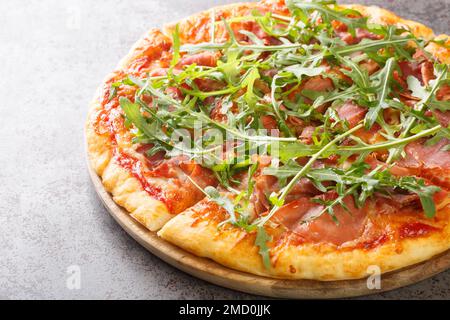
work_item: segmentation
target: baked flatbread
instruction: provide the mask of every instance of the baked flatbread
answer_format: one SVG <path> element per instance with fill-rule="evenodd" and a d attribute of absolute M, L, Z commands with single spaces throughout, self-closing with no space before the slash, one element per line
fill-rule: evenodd
<path fill-rule="evenodd" d="M 450 248 L 450 203 L 448 193 L 450 182 L 449 122 L 450 116 L 450 41 L 445 35 L 435 36 L 432 30 L 417 22 L 403 19 L 379 7 L 325 5 L 318 2 L 268 0 L 254 3 L 241 3 L 215 8 L 148 32 L 105 80 L 92 102 L 86 126 L 86 134 L 90 163 L 115 201 L 129 212 L 131 216 L 164 239 L 198 256 L 210 258 L 230 268 L 276 278 L 330 280 L 355 279 L 365 277 L 370 266 L 375 265 L 386 272 L 426 260 Z"/>

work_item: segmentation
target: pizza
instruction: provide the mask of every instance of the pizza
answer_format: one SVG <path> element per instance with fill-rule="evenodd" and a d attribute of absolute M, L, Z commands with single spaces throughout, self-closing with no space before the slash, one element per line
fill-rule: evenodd
<path fill-rule="evenodd" d="M 366 277 L 369 267 L 376 266 L 384 273 L 421 262 L 450 249 L 450 72 L 450 41 L 445 35 L 435 36 L 432 30 L 419 23 L 403 19 L 384 9 L 357 5 L 338 5 L 334 1 L 265 0 L 213 8 L 145 34 L 99 88 L 91 106 L 86 126 L 87 147 L 90 163 L 117 204 L 126 209 L 133 218 L 165 240 L 197 256 L 209 258 L 229 268 L 272 278 L 330 280 L 356 279 Z"/>

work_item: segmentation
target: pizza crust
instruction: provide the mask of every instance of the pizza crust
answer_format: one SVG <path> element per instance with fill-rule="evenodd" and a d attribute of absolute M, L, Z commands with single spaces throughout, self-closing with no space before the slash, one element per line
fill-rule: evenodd
<path fill-rule="evenodd" d="M 134 218 L 146 227 L 151 231 L 157 231 L 169 220 L 173 217 L 166 206 L 163 202 L 153 198 L 143 189 L 139 180 L 134 177 L 126 170 L 113 161 L 113 156 L 111 140 L 108 135 L 99 135 L 95 130 L 94 125 L 97 112 L 102 108 L 100 103 L 103 89 L 103 85 L 98 88 L 94 99 L 92 100 L 85 130 L 89 163 L 97 174 L 101 177 L 104 187 L 112 196 L 114 201 L 119 205 L 125 208 L 130 214 Z M 126 68 L 130 63 L 144 54 L 150 44 L 160 41 L 161 32 L 156 29 L 152 29 L 134 45 L 126 57 L 122 59 L 117 68 L 117 71 L 112 73 L 105 79 L 105 83 L 116 75 L 121 70 Z"/>
<path fill-rule="evenodd" d="M 162 238 L 196 255 L 209 258 L 231 268 L 263 276 L 286 279 L 311 279 L 325 281 L 366 278 L 373 270 L 369 267 L 376 266 L 383 273 L 398 269 L 424 261 L 450 248 L 450 223 L 440 232 L 427 237 L 389 241 L 372 249 L 339 248 L 335 246 L 322 243 L 294 245 L 284 245 L 273 250 L 272 266 L 269 270 L 263 266 L 261 257 L 258 253 L 258 248 L 254 245 L 255 233 L 250 234 L 239 228 L 230 226 L 219 228 L 220 219 L 214 219 L 208 214 L 199 214 L 200 209 L 194 206 L 167 223 L 158 233 Z M 450 205 L 437 213 L 448 219 L 450 215 Z M 211 205 L 212 211 L 217 206 Z"/>
<path fill-rule="evenodd" d="M 257 6 L 258 2 L 245 2 L 213 7 L 213 8 L 197 13 L 175 22 L 169 23 L 163 26 L 162 31 L 166 36 L 171 37 L 177 25 L 179 26 L 179 36 L 181 43 L 197 43 L 210 41 L 211 31 L 209 27 L 212 15 L 214 14 L 216 20 L 225 14 L 231 17 L 240 16 L 240 12 L 253 9 Z M 215 35 L 218 40 L 227 37 L 227 31 L 222 26 L 218 26 L 215 31 Z M 204 21 L 208 24 L 203 25 Z M 192 30 L 196 30 L 193 34 Z"/>
<path fill-rule="evenodd" d="M 426 48 L 429 52 L 433 54 L 440 62 L 446 64 L 450 64 L 450 49 L 444 47 L 435 43 L 430 43 Z M 450 36 L 445 34 L 442 34 L 435 37 L 435 40 L 446 40 L 445 45 L 449 47 L 450 47 Z"/>
<path fill-rule="evenodd" d="M 199 256 L 210 258 L 228 267 L 255 274 L 277 278 L 296 279 L 337 280 L 367 277 L 368 265 L 378 265 L 383 273 L 426 260 L 450 248 L 450 228 L 448 224 L 443 231 L 424 238 L 406 239 L 400 242 L 391 242 L 370 250 L 361 249 L 342 251 L 323 244 L 315 244 L 285 247 L 279 254 L 274 267 L 267 271 L 262 264 L 258 249 L 254 244 L 254 236 L 234 227 L 218 230 L 217 221 L 199 220 L 193 217 L 195 206 L 176 216 L 172 215 L 164 203 L 154 199 L 144 191 L 139 181 L 126 170 L 112 161 L 112 146 L 109 137 L 97 134 L 93 126 L 96 112 L 100 109 L 100 101 L 102 86 L 91 104 L 88 120 L 85 128 L 88 154 L 90 165 L 101 178 L 106 190 L 112 194 L 114 201 L 126 209 L 138 221 L 152 231 L 160 230 L 159 235 L 166 240 Z M 150 54 L 148 48 L 161 40 L 162 35 L 169 39 L 177 23 L 180 27 L 180 37 L 183 43 L 190 42 L 189 31 L 193 28 L 199 28 L 199 23 L 210 18 L 212 12 L 227 12 L 231 15 L 238 14 L 242 10 L 254 8 L 258 3 L 239 3 L 216 8 L 196 14 L 178 22 L 166 25 L 162 32 L 153 28 L 134 45 L 129 54 L 121 61 L 117 70 L 122 70 L 142 55 Z M 388 10 L 357 5 L 344 6 L 353 8 L 370 17 L 370 21 L 387 24 L 397 24 L 409 27 L 418 36 L 431 40 L 434 36 L 432 30 L 420 23 L 400 18 Z M 444 63 L 450 63 L 450 51 L 432 42 L 426 49 Z M 200 42 L 209 37 L 209 28 L 200 28 L 196 39 L 192 42 Z M 263 4 L 269 6 L 280 1 L 263 1 Z M 446 35 L 441 35 L 436 39 L 442 39 Z"/>
<path fill-rule="evenodd" d="M 132 217 L 152 231 L 159 230 L 172 216 L 164 203 L 149 196 L 143 189 L 140 182 L 135 178 L 126 170 L 115 163 L 112 159 L 111 143 L 109 138 L 97 134 L 94 129 L 90 120 L 86 127 L 86 135 L 88 150 L 88 155 L 90 164 L 96 173 L 102 178 L 102 182 L 106 190 L 111 193 L 114 201 L 128 211 Z M 94 101 L 91 108 L 90 118 L 100 106 L 97 101 Z"/>

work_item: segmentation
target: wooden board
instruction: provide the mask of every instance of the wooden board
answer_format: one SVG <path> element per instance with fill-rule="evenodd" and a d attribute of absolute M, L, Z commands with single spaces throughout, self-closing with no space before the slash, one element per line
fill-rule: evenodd
<path fill-rule="evenodd" d="M 130 216 L 126 210 L 116 204 L 109 193 L 105 190 L 100 179 L 89 165 L 90 176 L 98 194 L 108 211 L 127 233 L 152 253 L 173 266 L 196 277 L 220 286 L 253 294 L 281 298 L 336 298 L 349 297 L 372 294 L 390 290 L 416 283 L 444 271 L 450 267 L 450 250 L 428 261 L 399 270 L 381 275 L 381 289 L 368 290 L 367 279 L 336 281 L 292 280 L 279 280 L 250 274 L 234 270 L 223 266 L 209 259 L 199 257 L 171 244 L 157 236 L 155 232 L 151 232 Z"/>

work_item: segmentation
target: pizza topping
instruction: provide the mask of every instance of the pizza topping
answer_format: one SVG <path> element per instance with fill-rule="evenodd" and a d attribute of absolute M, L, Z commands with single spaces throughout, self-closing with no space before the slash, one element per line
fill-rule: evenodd
<path fill-rule="evenodd" d="M 347 196 L 342 201 L 343 206 L 337 207 L 333 216 L 320 214 L 324 210 L 324 206 L 314 202 L 314 198 L 312 201 L 308 198 L 303 198 L 290 202 L 279 209 L 275 214 L 274 218 L 290 230 L 299 235 L 307 241 L 318 242 L 328 242 L 337 245 L 342 245 L 343 243 L 357 239 L 363 232 L 367 216 L 366 208 L 357 208 L 351 196 Z M 329 200 L 337 199 L 338 194 L 327 194 L 321 198 Z"/>
<path fill-rule="evenodd" d="M 436 119 L 440 124 L 442 127 L 446 128 L 450 126 L 450 111 L 445 111 L 445 112 L 438 110 L 434 110 L 434 112 L 433 113 Z M 450 96 L 449 97 L 450 99 Z"/>
<path fill-rule="evenodd" d="M 316 92 L 331 91 L 334 87 L 332 80 L 329 78 L 325 78 L 321 76 L 316 76 L 307 80 L 302 86 L 302 91 L 305 90 L 312 91 Z"/>
<path fill-rule="evenodd" d="M 348 44 L 355 44 L 359 43 L 364 39 L 369 39 L 376 40 L 381 38 L 380 36 L 370 32 L 364 29 L 357 28 L 356 31 L 355 35 L 353 35 L 349 32 L 347 30 L 346 25 L 345 28 L 340 28 L 346 30 L 337 32 L 338 37 L 340 38 Z"/>
<path fill-rule="evenodd" d="M 350 128 L 354 127 L 364 119 L 366 112 L 367 114 L 367 109 L 359 106 L 355 104 L 355 103 L 351 101 L 347 101 L 340 107 L 337 110 L 339 118 L 348 122 Z"/>
<path fill-rule="evenodd" d="M 306 126 L 302 131 L 299 137 L 303 143 L 308 144 L 312 144 L 313 142 L 313 137 L 316 131 L 316 127 L 312 126 Z"/>
<path fill-rule="evenodd" d="M 177 65 L 177 67 L 181 68 L 184 66 L 188 66 L 194 64 L 199 66 L 214 67 L 217 65 L 217 55 L 213 54 L 209 52 L 203 52 L 196 54 L 192 55 L 184 56 Z"/>
<path fill-rule="evenodd" d="M 413 207 L 431 220 L 437 213 L 434 196 L 443 188 L 450 187 L 447 180 L 450 162 L 448 116 L 450 93 L 450 77 L 447 65 L 435 61 L 424 49 L 430 41 L 416 37 L 411 31 L 399 26 L 384 26 L 371 23 L 357 11 L 336 6 L 334 1 L 309 1 L 291 0 L 286 2 L 287 9 L 273 12 L 263 3 L 261 12 L 244 10 L 236 17 L 223 13 L 213 13 L 209 22 L 203 20 L 189 30 L 189 34 L 175 27 L 171 50 L 165 53 L 152 49 L 149 56 L 160 59 L 153 64 L 150 60 L 143 63 L 150 73 L 132 72 L 112 85 L 116 93 L 110 96 L 136 143 L 146 146 L 144 151 L 154 178 L 177 179 L 180 188 L 188 185 L 195 201 L 205 196 L 225 208 L 229 217 L 226 222 L 251 232 L 257 232 L 256 243 L 267 265 L 269 235 L 265 231 L 267 224 L 276 220 L 308 242 L 324 241 L 337 246 L 360 237 L 367 219 L 367 210 L 383 196 L 396 208 Z M 255 160 L 254 154 L 261 151 L 271 160 L 270 165 Z M 124 88 L 133 88 L 123 95 Z M 101 120 L 108 123 L 108 116 Z"/>
<path fill-rule="evenodd" d="M 419 222 L 414 222 L 410 223 L 407 223 L 401 226 L 399 231 L 401 239 L 402 238 L 406 238 L 419 237 L 424 236 L 433 231 L 435 231 L 439 230 L 438 228 Z"/>
<path fill-rule="evenodd" d="M 157 165 L 162 162 L 165 156 L 165 152 L 166 151 L 162 150 L 157 151 L 153 150 L 154 145 L 152 144 L 143 144 L 139 146 L 138 146 L 136 150 L 139 153 L 143 154 L 148 162 L 148 166 L 151 167 Z M 149 152 L 149 151 L 153 151 L 154 152 Z"/>
<path fill-rule="evenodd" d="M 427 145 L 422 141 L 416 141 L 411 143 L 406 146 L 405 151 L 406 154 L 404 158 L 396 164 L 401 167 L 412 168 L 423 168 L 425 169 L 438 168 L 450 170 L 450 154 L 445 148 L 450 142 L 444 138 L 437 143 L 433 145 Z"/>
<path fill-rule="evenodd" d="M 373 249 L 381 245 L 386 242 L 390 239 L 388 235 L 386 234 L 382 234 L 377 237 L 367 240 L 363 241 L 359 246 L 367 250 Z"/>
<path fill-rule="evenodd" d="M 447 85 L 443 85 L 441 88 L 440 87 L 436 93 L 436 97 L 438 101 L 450 101 L 450 86 L 448 83 Z M 448 110 L 448 107 L 447 108 Z"/>

